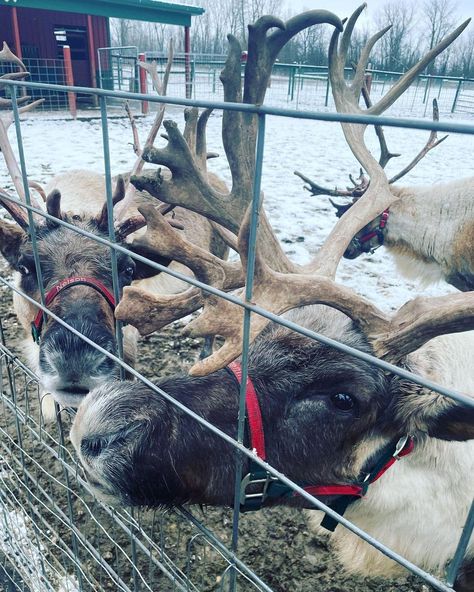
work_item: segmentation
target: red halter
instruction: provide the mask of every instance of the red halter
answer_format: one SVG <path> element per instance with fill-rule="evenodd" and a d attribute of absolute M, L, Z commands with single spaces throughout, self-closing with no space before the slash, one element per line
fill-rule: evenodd
<path fill-rule="evenodd" d="M 411 453 L 414 448 L 414 439 L 410 436 L 404 436 L 391 446 L 384 452 L 371 470 L 364 477 L 361 481 L 351 484 L 315 485 L 301 485 L 304 490 L 314 496 L 348 496 L 338 498 L 332 506 L 341 516 L 348 505 L 365 495 L 369 485 L 377 480 L 399 459 Z M 242 480 L 241 489 L 241 511 L 259 510 L 267 499 L 298 497 L 298 493 L 279 481 L 251 460 L 249 472 Z M 251 448 L 261 460 L 266 460 L 265 442 L 261 411 L 257 395 L 251 379 L 247 376 L 246 389 L 246 406 Z M 242 373 L 240 363 L 232 362 L 227 367 L 241 385 Z M 321 525 L 332 530 L 338 525 L 327 514 Z M 248 485 L 259 486 L 261 490 L 255 493 L 247 493 Z"/>
<path fill-rule="evenodd" d="M 73 276 L 60 281 L 51 288 L 46 295 L 45 300 L 45 306 L 48 306 L 56 297 L 60 292 L 73 286 L 82 285 L 88 286 L 94 289 L 105 298 L 113 312 L 115 309 L 116 303 L 113 295 L 103 283 L 96 279 L 91 277 L 77 276 Z M 31 324 L 33 340 L 37 343 L 39 343 L 44 319 L 44 311 L 40 308 Z"/>

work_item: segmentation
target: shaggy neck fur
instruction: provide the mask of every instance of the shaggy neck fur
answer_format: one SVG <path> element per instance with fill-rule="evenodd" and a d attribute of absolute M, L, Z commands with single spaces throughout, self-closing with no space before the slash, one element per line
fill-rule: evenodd
<path fill-rule="evenodd" d="M 405 419 L 410 426 L 410 408 L 413 412 L 412 429 L 418 435 L 414 453 L 397 463 L 378 481 L 371 486 L 366 497 L 350 506 L 345 517 L 391 548 L 417 565 L 429 571 L 436 570 L 441 577 L 447 563 L 452 559 L 471 504 L 474 487 L 474 440 L 456 442 L 424 437 L 417 429 L 423 417 L 429 418 L 433 410 L 439 406 L 452 407 L 452 403 L 440 395 L 412 385 L 407 393 L 408 403 L 404 408 Z M 409 358 L 411 370 L 439 383 L 467 394 L 474 393 L 474 375 L 470 369 L 474 347 L 474 331 L 462 334 L 443 336 L 432 341 Z M 407 574 L 403 568 L 341 526 L 330 537 L 339 558 L 347 571 L 373 576 L 395 577 Z M 322 516 L 319 512 L 309 512 L 310 525 L 322 534 L 326 532 L 319 527 Z M 472 537 L 466 556 L 467 561 L 474 559 L 474 537 Z M 369 452 L 371 444 L 365 442 L 364 456 Z M 371 446 L 376 450 L 380 444 L 375 438 Z"/>
<path fill-rule="evenodd" d="M 395 256 L 396 261 L 404 275 L 413 279 L 421 277 L 427 284 L 443 279 L 462 290 L 474 289 L 474 177 L 437 185 L 414 187 L 392 187 L 392 192 L 401 198 L 391 206 L 385 237 L 385 244 Z"/>

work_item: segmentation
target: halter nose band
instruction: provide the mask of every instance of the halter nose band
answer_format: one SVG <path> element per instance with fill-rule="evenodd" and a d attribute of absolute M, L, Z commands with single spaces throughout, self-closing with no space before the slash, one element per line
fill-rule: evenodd
<path fill-rule="evenodd" d="M 63 279 L 51 288 L 46 295 L 45 300 L 45 306 L 48 306 L 56 297 L 59 293 L 71 287 L 82 285 L 91 287 L 104 297 L 114 312 L 116 305 L 114 296 L 106 286 L 101 282 L 93 277 L 79 276 L 74 276 L 72 277 Z M 40 308 L 31 324 L 32 333 L 32 337 L 35 342 L 39 344 L 44 318 L 44 311 Z"/>

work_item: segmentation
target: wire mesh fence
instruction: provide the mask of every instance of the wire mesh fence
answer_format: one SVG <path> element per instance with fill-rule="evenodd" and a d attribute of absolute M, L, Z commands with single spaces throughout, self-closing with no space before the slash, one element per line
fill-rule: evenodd
<path fill-rule="evenodd" d="M 326 66 L 278 63 L 273 66 L 270 88 L 266 92 L 266 104 L 276 106 L 287 106 L 294 109 L 308 110 L 326 107 L 335 110 Z M 461 112 L 469 114 L 473 113 L 471 95 L 473 81 L 462 78 L 424 75 L 418 76 L 408 90 L 399 98 L 391 109 L 399 115 L 407 115 L 423 117 L 429 112 L 432 99 L 436 97 L 441 113 Z M 190 67 L 191 93 L 192 98 L 203 100 L 223 100 L 223 89 L 219 76 L 225 61 L 225 55 L 201 54 L 190 54 L 188 58 Z M 176 97 L 186 97 L 186 55 L 179 53 L 174 56 L 169 83 L 169 95 Z M 376 98 L 386 93 L 399 79 L 404 73 L 368 69 L 368 73 L 372 75 L 372 92 Z M 146 60 L 155 60 L 158 65 L 158 72 L 162 75 L 166 66 L 167 56 L 161 52 L 145 52 Z M 245 65 L 245 55 L 242 57 L 242 72 Z M 351 69 L 347 67 L 347 77 L 352 75 Z M 120 85 L 114 88 L 124 90 Z M 104 85 L 103 88 L 112 88 Z"/>
<path fill-rule="evenodd" d="M 29 74 L 30 80 L 40 83 L 47 83 L 55 85 L 60 85 L 66 83 L 64 67 L 64 62 L 62 59 L 40 58 L 24 58 L 23 61 Z M 64 93 L 56 91 L 54 88 L 47 89 L 39 87 L 35 89 L 30 89 L 30 94 L 33 99 L 44 99 L 43 104 L 39 106 L 39 109 L 46 110 L 59 110 L 66 109 L 68 105 L 67 97 Z M 2 62 L 0 64 L 0 76 L 10 72 L 16 71 L 16 65 Z M 0 93 L 4 94 L 7 89 L 3 89 Z"/>
<path fill-rule="evenodd" d="M 0 559 L 5 567 L 3 577 L 18 589 L 43 591 L 150 590 L 272 590 L 271 586 L 262 580 L 253 566 L 248 567 L 230 550 L 239 534 L 231 510 L 227 515 L 226 536 L 214 534 L 215 520 L 207 526 L 208 516 L 194 514 L 184 507 L 155 511 L 113 509 L 95 499 L 67 439 L 72 417 L 67 410 L 58 411 L 56 426 L 45 426 L 41 410 L 41 391 L 36 374 L 20 361 L 16 348 L 18 327 L 13 325 L 11 333 L 2 332 L 0 351 L 0 430 L 2 434 L 0 460 Z M 182 280 L 245 307 L 247 329 L 251 314 L 257 313 L 300 333 L 367 360 L 384 369 L 473 406 L 472 400 L 377 359 L 327 339 L 237 298 L 176 273 Z M 273 468 L 267 467 L 270 473 L 300 493 L 308 502 L 334 516 L 344 525 L 440 591 L 448 591 L 465 550 L 461 541 L 452 565 L 449 584 L 415 566 L 372 538 L 325 506 Z M 257 171 L 261 171 L 265 133 L 265 117 L 269 112 L 280 116 L 337 121 L 345 117 L 327 113 L 301 113 L 276 108 L 165 98 L 170 103 L 249 111 L 258 113 L 260 125 Z M 428 121 L 405 121 L 388 118 L 346 116 L 345 120 L 427 129 L 473 133 L 474 127 L 464 124 L 434 124 Z M 104 161 L 108 184 L 107 199 L 111 204 L 110 158 L 107 140 L 107 120 L 106 97 L 122 100 L 136 98 L 137 94 L 90 89 L 101 101 L 102 124 L 104 128 Z M 200 417 L 193 418 L 247 455 L 253 454 Z M 135 370 L 126 368 L 176 406 L 176 401 Z M 3 276 L 1 280 L 5 292 L 17 289 Z M 125 247 L 100 239 L 116 251 L 128 252 Z M 471 520 L 466 527 L 463 539 L 469 539 L 474 525 Z M 22 84 L 29 88 L 50 90 L 50 85 Z M 7 82 L 13 90 L 13 98 L 22 83 Z M 166 268 L 142 258 L 159 271 L 167 272 Z M 151 102 L 165 102 L 153 95 L 142 97 Z M 27 188 L 27 163 L 22 163 L 24 181 Z M 254 199 L 257 204 L 261 189 L 256 183 Z M 65 93 L 75 90 L 62 86 L 54 90 Z M 251 287 L 253 270 L 249 267 L 249 283 Z M 256 214 L 251 223 L 256 231 L 257 219 Z M 244 341 L 244 355 L 250 345 Z M 47 214 L 30 208 L 48 219 Z"/>

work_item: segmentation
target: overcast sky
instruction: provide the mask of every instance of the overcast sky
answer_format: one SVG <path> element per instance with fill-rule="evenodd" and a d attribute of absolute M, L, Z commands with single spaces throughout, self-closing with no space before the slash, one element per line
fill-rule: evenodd
<path fill-rule="evenodd" d="M 361 0 L 329 0 L 325 1 L 321 0 L 286 0 L 286 5 L 292 12 L 296 13 L 305 9 L 324 8 L 331 10 L 341 18 L 349 16 L 362 2 Z M 460 20 L 470 17 L 474 17 L 474 0 L 457 0 L 456 3 Z M 370 14 L 373 14 L 377 8 L 389 0 L 372 0 L 367 2 L 368 6 L 366 10 L 367 18 L 370 18 Z"/>

